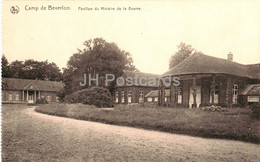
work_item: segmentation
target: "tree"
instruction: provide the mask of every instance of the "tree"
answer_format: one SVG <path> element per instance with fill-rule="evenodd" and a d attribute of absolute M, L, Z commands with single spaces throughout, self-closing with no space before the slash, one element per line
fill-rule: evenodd
<path fill-rule="evenodd" d="M 176 46 L 178 47 L 178 51 L 173 55 L 171 57 L 169 61 L 169 69 L 170 69 L 182 62 L 182 61 L 191 55 L 195 52 L 195 51 L 194 47 L 193 49 L 191 45 L 186 45 L 185 43 L 181 42 L 180 45 Z"/>
<path fill-rule="evenodd" d="M 2 67 L 2 77 L 10 77 L 10 71 L 9 64 L 7 59 L 3 54 L 2 57 L 1 63 Z"/>
<path fill-rule="evenodd" d="M 30 59 L 31 60 L 27 60 L 23 63 L 22 70 L 22 77 L 26 79 L 35 79 L 44 80 L 57 81 L 61 81 L 62 79 L 62 74 L 60 70 L 54 62 L 50 63 L 46 60 L 47 61 L 37 61 Z"/>
<path fill-rule="evenodd" d="M 115 78 L 121 75 L 123 70 L 137 70 L 133 64 L 132 56 L 127 52 L 122 50 L 114 43 L 110 43 L 101 38 L 96 38 L 92 40 L 91 39 L 84 42 L 83 45 L 86 47 L 82 50 L 78 49 L 78 52 L 71 56 L 67 64 L 67 68 L 65 68 L 63 74 L 66 92 L 68 94 L 75 92 L 77 90 L 89 87 L 89 85 L 84 86 L 80 86 L 80 81 L 83 81 L 84 74 L 91 74 L 92 78 L 96 78 L 97 73 L 99 77 L 99 86 L 105 87 L 110 89 L 110 92 L 113 88 L 114 82 L 109 85 L 110 86 L 105 86 L 105 74 L 114 74 Z"/>
<path fill-rule="evenodd" d="M 11 62 L 9 66 L 10 70 L 10 77 L 15 78 L 23 78 L 23 62 L 21 61 L 16 60 L 12 62 Z"/>
<path fill-rule="evenodd" d="M 4 71 L 4 72 L 3 74 L 2 72 L 2 77 L 8 77 L 26 79 L 35 79 L 44 80 L 57 81 L 61 81 L 62 79 L 62 75 L 61 71 L 54 62 L 50 63 L 46 60 L 47 61 L 37 61 L 32 59 L 26 60 L 24 61 L 26 62 L 16 60 L 10 63 L 10 65 L 8 65 L 7 59 L 2 57 L 2 63 L 3 61 L 2 68 Z M 9 71 L 7 72 L 6 73 L 5 71 Z"/>

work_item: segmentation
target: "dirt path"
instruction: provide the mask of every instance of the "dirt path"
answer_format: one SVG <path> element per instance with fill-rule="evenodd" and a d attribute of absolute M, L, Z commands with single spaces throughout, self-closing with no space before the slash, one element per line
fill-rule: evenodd
<path fill-rule="evenodd" d="M 8 116 L 18 120 L 15 122 L 7 122 L 11 119 L 4 119 L 5 115 L 3 115 L 3 133 L 4 139 L 3 144 L 4 160 L 23 160 L 44 161 L 48 160 L 53 161 L 237 161 L 259 161 L 260 157 L 260 145 L 236 141 L 213 139 L 207 139 L 182 135 L 178 135 L 154 131 L 145 130 L 127 127 L 117 126 L 65 118 L 46 115 L 35 112 L 33 108 L 26 108 L 13 113 Z M 6 128 L 7 125 L 12 126 L 11 130 Z"/>

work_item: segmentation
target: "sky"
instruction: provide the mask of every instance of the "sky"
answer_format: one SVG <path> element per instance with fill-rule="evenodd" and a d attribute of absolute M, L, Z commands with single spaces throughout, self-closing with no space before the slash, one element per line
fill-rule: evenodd
<path fill-rule="evenodd" d="M 49 60 L 47 61 L 56 63 L 60 68 L 66 67 L 67 62 L 72 55 L 77 52 L 77 49 L 84 49 L 83 42 L 90 39 L 101 37 L 110 42 L 115 42 L 122 49 L 129 52 L 132 56 L 135 66 L 142 72 L 161 74 L 167 71 L 169 66 L 169 59 L 177 50 L 177 46 L 182 42 L 192 45 L 195 49 L 208 55 L 226 59 L 229 52 L 233 53 L 235 62 L 246 64 L 260 63 L 260 1 L 256 0 L 251 0 L 244 1 L 240 0 L 232 1 L 193 1 L 185 0 L 183 1 L 76 1 L 6 1 L 2 2 L 2 52 L 7 58 L 9 62 L 16 60 L 34 59 L 40 61 Z M 69 7 L 71 10 L 48 10 L 48 5 Z M 19 7 L 19 14 L 13 14 L 10 11 L 11 6 L 15 6 Z M 101 7 L 111 7 L 116 9 L 114 10 L 101 10 Z M 79 10 L 79 7 L 84 8 L 93 8 L 93 10 Z M 129 7 L 134 8 L 139 8 L 142 10 L 129 10 Z M 40 10 L 41 6 L 46 6 L 47 10 Z M 94 10 L 96 6 L 100 10 Z M 117 10 L 118 6 L 122 10 Z M 128 10 L 123 10 L 124 6 Z"/>

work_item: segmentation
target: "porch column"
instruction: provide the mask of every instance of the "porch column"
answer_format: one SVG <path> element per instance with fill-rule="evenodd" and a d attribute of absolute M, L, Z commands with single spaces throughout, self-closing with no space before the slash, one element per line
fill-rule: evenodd
<path fill-rule="evenodd" d="M 36 91 L 34 91 L 34 97 L 35 101 L 33 102 L 36 102 Z"/>
<path fill-rule="evenodd" d="M 24 103 L 25 98 L 24 100 L 24 89 L 22 92 L 22 100 Z"/>
<path fill-rule="evenodd" d="M 28 90 L 27 93 L 27 100 L 25 101 L 28 101 Z"/>
<path fill-rule="evenodd" d="M 38 91 L 38 99 L 40 99 L 40 91 Z"/>
<path fill-rule="evenodd" d="M 194 75 L 192 76 L 193 80 L 193 106 L 191 107 L 197 107 L 196 98 L 196 76 Z"/>
<path fill-rule="evenodd" d="M 213 73 L 212 77 L 212 81 L 211 90 L 211 103 L 214 104 L 214 99 L 215 85 L 215 76 Z"/>

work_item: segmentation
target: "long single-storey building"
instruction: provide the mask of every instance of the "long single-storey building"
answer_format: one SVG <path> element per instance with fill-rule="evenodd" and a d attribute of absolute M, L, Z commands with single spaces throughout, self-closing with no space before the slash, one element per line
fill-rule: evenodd
<path fill-rule="evenodd" d="M 180 104 L 185 107 L 198 107 L 210 105 L 218 105 L 230 107 L 233 106 L 237 106 L 241 104 L 245 104 L 245 101 L 238 97 L 250 86 L 260 83 L 260 64 L 249 65 L 245 65 L 233 62 L 233 56 L 232 53 L 228 54 L 228 60 L 218 58 L 202 54 L 194 54 L 185 59 L 185 60 L 168 71 L 161 76 L 165 78 L 169 76 L 174 77 L 178 77 L 180 81 L 180 86 L 174 86 L 171 83 L 170 89 L 170 93 L 169 100 L 165 100 L 165 87 L 162 83 L 159 85 L 158 98 L 158 105 L 168 105 L 173 107 L 177 104 Z M 257 97 L 253 97 L 254 101 L 258 101 Z M 258 96 L 255 93 L 254 96 Z M 145 96 L 148 98 L 150 96 Z"/>
<path fill-rule="evenodd" d="M 63 87 L 63 83 L 61 82 L 52 81 L 32 80 L 28 79 L 8 78 L 2 78 L 2 103 L 35 103 L 38 98 L 45 98 L 49 102 L 57 102 L 58 98 L 57 94 Z"/>
<path fill-rule="evenodd" d="M 154 85 L 152 85 L 146 84 L 148 79 L 151 78 L 157 78 L 160 76 L 159 75 L 147 73 L 137 72 L 125 70 L 123 70 L 121 77 L 122 78 L 124 83 L 121 84 L 123 85 L 118 85 L 118 83 L 115 87 L 114 94 L 114 98 L 115 102 L 121 104 L 140 103 L 145 102 L 145 97 L 150 91 L 158 89 L 158 84 Z M 127 85 L 127 78 L 132 78 L 133 84 L 129 85 Z"/>

